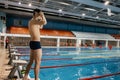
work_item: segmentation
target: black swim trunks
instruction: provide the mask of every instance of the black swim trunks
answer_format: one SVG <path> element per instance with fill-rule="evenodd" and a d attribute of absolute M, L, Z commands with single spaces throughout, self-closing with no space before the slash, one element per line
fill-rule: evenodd
<path fill-rule="evenodd" d="M 34 50 L 39 49 L 41 49 L 41 46 L 40 41 L 30 41 L 30 49 Z"/>

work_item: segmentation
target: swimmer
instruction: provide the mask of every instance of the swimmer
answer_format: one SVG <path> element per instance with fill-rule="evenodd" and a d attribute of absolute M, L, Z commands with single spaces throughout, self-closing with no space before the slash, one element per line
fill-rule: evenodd
<path fill-rule="evenodd" d="M 40 29 L 44 28 L 43 27 L 43 25 L 47 24 L 47 22 L 43 12 L 38 9 L 35 9 L 33 13 L 33 17 L 29 22 L 29 28 L 28 26 L 31 38 L 30 45 L 30 60 L 26 68 L 25 74 L 23 80 L 29 80 L 28 77 L 29 72 L 33 63 L 34 61 L 35 63 L 34 71 L 35 75 L 35 80 L 39 80 L 39 74 L 41 59 L 42 55 L 42 51 L 40 43 Z"/>

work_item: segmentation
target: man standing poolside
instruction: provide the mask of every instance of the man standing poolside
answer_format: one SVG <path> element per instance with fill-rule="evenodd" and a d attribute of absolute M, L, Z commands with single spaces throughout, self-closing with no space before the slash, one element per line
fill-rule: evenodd
<path fill-rule="evenodd" d="M 23 79 L 24 80 L 28 80 L 28 75 L 31 67 L 34 61 L 35 61 L 34 74 L 35 72 L 35 80 L 38 80 L 39 78 L 39 72 L 41 60 L 42 55 L 42 51 L 40 43 L 40 29 L 44 28 L 43 27 L 43 24 L 44 26 L 47 22 L 43 12 L 38 9 L 35 9 L 33 13 L 33 17 L 29 22 L 29 30 L 31 38 L 30 45 L 30 50 L 31 48 L 30 55 L 30 61 L 27 66 L 26 69 L 25 75 Z"/>

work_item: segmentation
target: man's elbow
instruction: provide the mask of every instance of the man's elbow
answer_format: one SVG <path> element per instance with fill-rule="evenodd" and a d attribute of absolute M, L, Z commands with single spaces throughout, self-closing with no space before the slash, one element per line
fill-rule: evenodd
<path fill-rule="evenodd" d="M 46 21 L 41 21 L 41 23 L 39 24 L 46 25 L 47 24 Z"/>
<path fill-rule="evenodd" d="M 48 23 L 45 21 L 43 21 L 43 24 L 46 25 Z"/>
<path fill-rule="evenodd" d="M 44 25 L 46 25 L 48 23 L 45 21 Z"/>

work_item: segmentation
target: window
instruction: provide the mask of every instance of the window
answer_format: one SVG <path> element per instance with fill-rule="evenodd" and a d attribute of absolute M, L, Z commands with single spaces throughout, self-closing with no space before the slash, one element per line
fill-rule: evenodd
<path fill-rule="evenodd" d="M 6 22 L 6 17 L 4 16 L 0 16 L 0 20 L 2 20 L 5 25 Z"/>
<path fill-rule="evenodd" d="M 14 19 L 14 25 L 17 26 L 21 26 L 22 24 L 22 20 L 18 19 Z"/>

